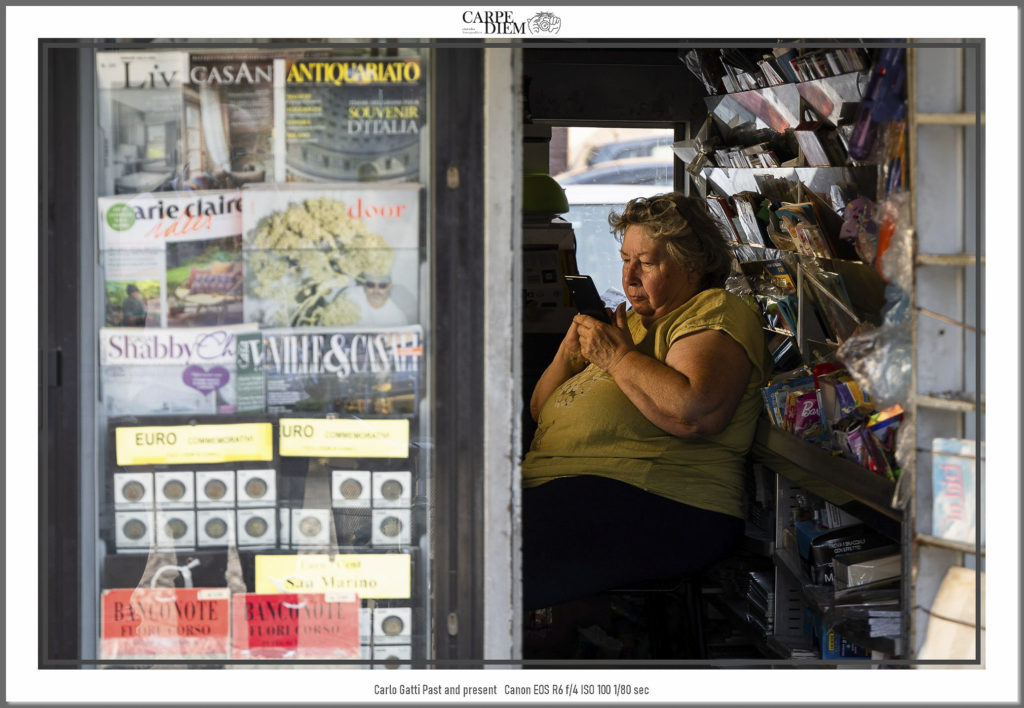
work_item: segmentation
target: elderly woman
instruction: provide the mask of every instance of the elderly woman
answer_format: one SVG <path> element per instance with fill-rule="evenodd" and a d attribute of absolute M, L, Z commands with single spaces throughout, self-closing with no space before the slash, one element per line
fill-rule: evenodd
<path fill-rule="evenodd" d="M 743 532 L 744 462 L 762 405 L 759 392 L 770 366 L 759 318 L 742 300 L 722 288 L 732 263 L 728 248 L 703 199 L 673 193 L 629 201 L 621 214 L 612 213 L 608 219 L 621 246 L 622 284 L 632 309 L 619 305 L 609 325 L 584 315 L 576 315 L 554 358 L 537 383 L 529 407 L 539 426 L 523 465 L 524 606 L 528 609 L 546 607 L 630 583 L 665 578 L 705 567 L 729 552 Z"/>

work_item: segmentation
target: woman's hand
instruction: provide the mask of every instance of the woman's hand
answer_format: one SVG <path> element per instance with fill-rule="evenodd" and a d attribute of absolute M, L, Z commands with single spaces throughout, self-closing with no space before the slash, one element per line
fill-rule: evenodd
<path fill-rule="evenodd" d="M 581 351 L 578 329 L 578 324 L 574 320 L 562 341 L 560 344 L 557 354 L 568 368 L 574 373 L 581 371 L 586 367 L 588 361 Z"/>
<path fill-rule="evenodd" d="M 574 331 L 582 356 L 602 369 L 610 372 L 627 353 L 636 349 L 627 324 L 625 303 L 621 303 L 614 312 L 607 310 L 614 324 L 606 324 L 592 317 L 580 314 L 576 315 L 570 333 Z"/>

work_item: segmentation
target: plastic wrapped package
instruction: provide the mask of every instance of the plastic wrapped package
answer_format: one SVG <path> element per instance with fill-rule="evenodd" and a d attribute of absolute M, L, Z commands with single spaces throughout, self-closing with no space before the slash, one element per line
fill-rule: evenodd
<path fill-rule="evenodd" d="M 909 293 L 913 277 L 912 226 L 909 221 L 908 196 L 907 192 L 897 192 L 890 196 L 879 209 L 881 227 L 879 234 L 877 268 L 888 283 L 885 290 L 885 304 L 881 326 L 873 328 L 861 327 L 838 348 L 837 357 L 845 364 L 860 386 L 875 398 L 877 407 L 884 408 L 906 401 L 910 394 L 913 354 L 911 338 Z"/>
<path fill-rule="evenodd" d="M 838 359 L 843 362 L 860 386 L 867 391 L 880 407 L 884 407 L 906 401 L 910 394 L 913 355 L 910 332 L 905 323 L 893 324 L 887 322 L 880 327 L 861 329 L 841 344 L 836 353 Z"/>
<path fill-rule="evenodd" d="M 863 325 L 861 319 L 853 309 L 853 305 L 842 278 L 839 274 L 824 269 L 816 258 L 798 255 L 799 268 L 807 285 L 807 290 L 831 333 L 837 341 L 842 342 L 856 333 Z"/>

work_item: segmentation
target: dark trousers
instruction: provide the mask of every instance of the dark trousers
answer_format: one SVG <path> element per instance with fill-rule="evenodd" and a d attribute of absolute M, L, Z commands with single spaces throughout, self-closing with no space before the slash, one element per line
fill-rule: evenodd
<path fill-rule="evenodd" d="M 554 605 L 632 583 L 671 577 L 702 569 L 728 554 L 744 532 L 744 520 L 679 503 L 615 480 L 594 476 L 581 476 L 555 480 L 536 487 L 523 489 L 523 608 L 529 610 Z"/>

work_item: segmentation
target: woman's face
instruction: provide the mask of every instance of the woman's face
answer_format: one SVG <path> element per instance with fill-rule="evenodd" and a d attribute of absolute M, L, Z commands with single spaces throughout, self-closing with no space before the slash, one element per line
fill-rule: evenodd
<path fill-rule="evenodd" d="M 668 252 L 664 245 L 647 237 L 642 227 L 633 225 L 626 228 L 620 251 L 622 259 L 622 285 L 629 301 L 643 323 L 647 325 L 682 305 L 698 292 L 699 277 L 693 272 L 682 267 Z"/>

